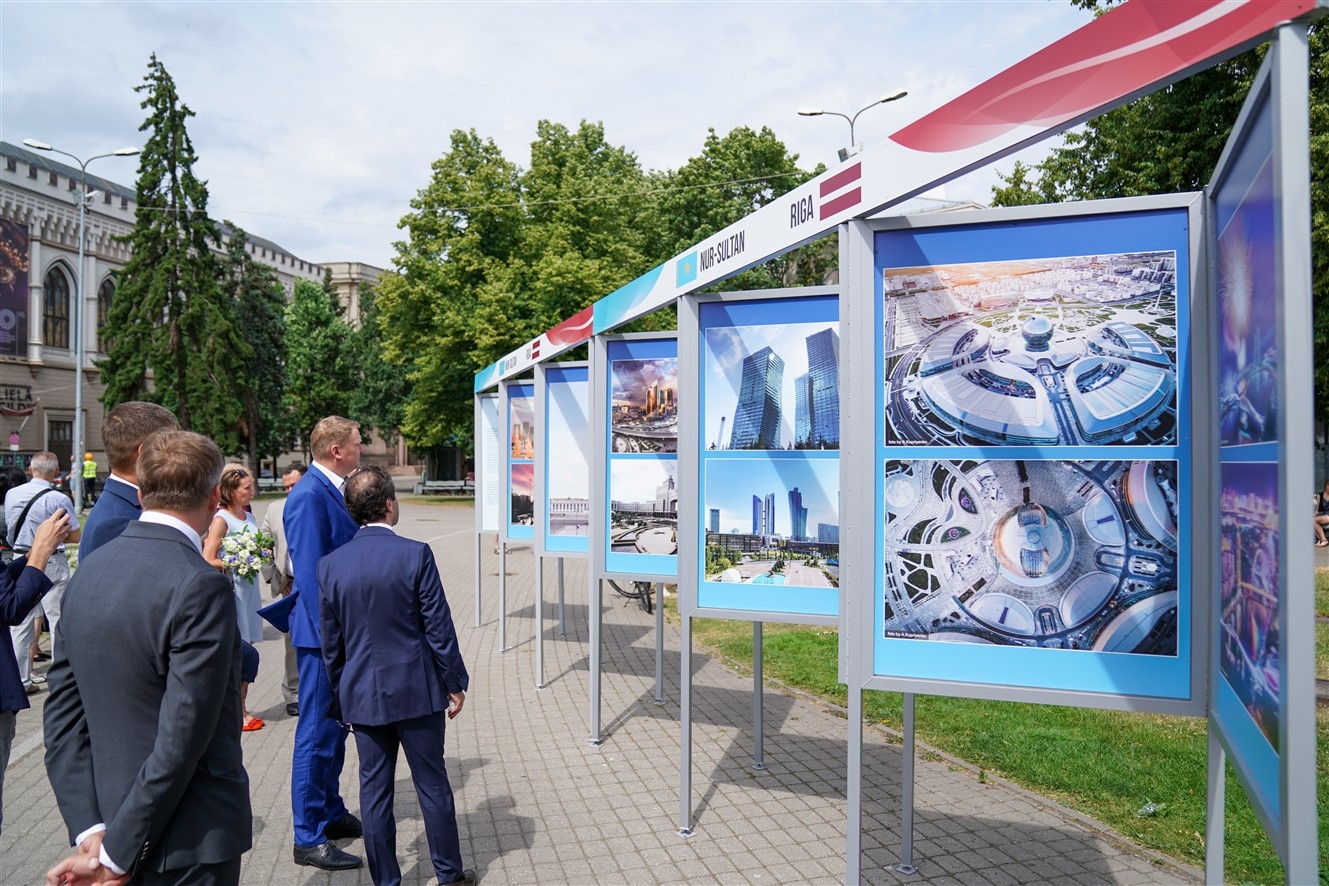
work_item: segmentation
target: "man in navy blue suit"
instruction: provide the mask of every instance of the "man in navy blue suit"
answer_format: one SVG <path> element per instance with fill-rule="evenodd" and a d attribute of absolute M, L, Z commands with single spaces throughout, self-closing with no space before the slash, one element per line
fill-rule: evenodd
<path fill-rule="evenodd" d="M 368 466 L 349 476 L 345 488 L 346 507 L 361 527 L 352 540 L 318 563 L 324 659 L 331 685 L 334 714 L 351 726 L 360 756 L 361 798 L 366 852 L 374 886 L 400 885 L 393 798 L 398 748 L 404 749 L 421 808 L 433 866 L 440 884 L 475 883 L 475 871 L 463 868 L 453 795 L 444 764 L 445 722 L 461 713 L 469 680 L 434 557 L 427 544 L 398 537 L 391 528 L 399 521 L 399 507 L 392 478 L 382 466 Z"/>
<path fill-rule="evenodd" d="M 328 676 L 321 653 L 320 590 L 316 569 L 320 559 L 352 539 L 358 527 L 346 508 L 340 488 L 346 476 L 359 467 L 363 446 L 358 424 L 346 418 L 331 415 L 317 422 L 309 441 L 314 463 L 288 495 L 282 519 L 294 573 L 293 592 L 281 602 L 290 603 L 289 632 L 297 657 L 299 710 L 293 752 L 292 791 L 295 863 L 332 871 L 360 867 L 363 859 L 339 848 L 333 841 L 362 836 L 361 823 L 346 807 L 338 785 L 344 762 L 347 731 L 330 712 L 332 701 Z"/>
<path fill-rule="evenodd" d="M 85 519 L 79 546 L 79 557 L 82 562 L 97 548 L 120 535 L 128 524 L 139 519 L 141 511 L 135 466 L 143 444 L 154 432 L 178 429 L 177 418 L 162 406 L 142 401 L 127 401 L 116 406 L 107 414 L 102 427 L 102 438 L 109 460 L 110 472 L 99 498 Z"/>

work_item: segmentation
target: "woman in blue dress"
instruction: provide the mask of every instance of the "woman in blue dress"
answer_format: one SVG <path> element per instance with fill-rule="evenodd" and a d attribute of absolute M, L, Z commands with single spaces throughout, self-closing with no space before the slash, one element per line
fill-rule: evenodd
<path fill-rule="evenodd" d="M 203 554 L 210 564 L 224 572 L 228 569 L 220 557 L 220 548 L 225 537 L 246 532 L 258 535 L 259 528 L 248 508 L 255 495 L 254 481 L 246 469 L 231 463 L 223 469 L 220 481 L 221 505 L 209 528 L 203 547 Z M 246 703 L 248 686 L 257 678 L 258 654 L 253 644 L 262 638 L 262 618 L 256 613 L 262 604 L 256 576 L 244 578 L 231 571 L 237 611 L 237 617 L 242 644 L 241 691 L 243 717 L 242 731 L 253 731 L 264 727 L 264 721 L 249 714 Z"/>

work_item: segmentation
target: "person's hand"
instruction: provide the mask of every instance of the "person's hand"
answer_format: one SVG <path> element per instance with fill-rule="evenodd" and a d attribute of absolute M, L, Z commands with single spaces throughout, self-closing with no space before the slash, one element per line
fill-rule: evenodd
<path fill-rule="evenodd" d="M 27 555 L 29 564 L 39 569 L 44 569 L 48 560 L 55 552 L 58 545 L 64 541 L 70 532 L 70 516 L 65 510 L 61 509 L 39 525 L 34 534 L 34 539 Z"/>
<path fill-rule="evenodd" d="M 57 864 L 46 873 L 45 882 L 48 886 L 93 886 L 97 884 L 104 886 L 122 886 L 130 880 L 128 874 L 118 876 L 109 868 L 101 864 L 99 857 L 101 834 L 99 833 L 90 852 L 81 847 L 94 843 L 92 836 L 85 839 L 78 852 L 66 858 Z"/>
<path fill-rule="evenodd" d="M 465 699 L 465 691 L 459 691 L 457 692 L 451 692 L 448 694 L 450 702 L 447 712 L 447 716 L 449 720 L 454 719 L 461 711 L 464 705 Z"/>

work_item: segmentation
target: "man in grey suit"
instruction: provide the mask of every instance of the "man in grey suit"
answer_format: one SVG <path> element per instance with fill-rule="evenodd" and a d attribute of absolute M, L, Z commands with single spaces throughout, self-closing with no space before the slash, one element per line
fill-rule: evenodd
<path fill-rule="evenodd" d="M 242 854 L 251 847 L 252 823 L 248 781 L 241 753 L 240 641 L 230 580 L 203 560 L 200 540 L 218 507 L 222 454 L 209 439 L 183 430 L 155 434 L 144 443 L 136 468 L 143 514 L 84 561 L 69 585 L 49 679 L 50 693 L 44 712 L 46 767 L 65 824 L 78 851 L 48 872 L 48 882 L 166 884 L 238 884 Z"/>
<path fill-rule="evenodd" d="M 269 583 L 273 599 L 289 595 L 294 578 L 283 522 L 285 498 L 272 503 L 265 513 L 260 530 L 272 536 L 275 542 L 273 564 L 261 567 L 264 578 Z M 285 667 L 282 690 L 287 716 L 295 717 L 299 715 L 298 694 L 298 667 L 294 648 L 291 642 L 289 633 L 283 633 L 285 652 Z M 291 464 L 281 478 L 285 492 L 289 494 L 308 469 L 304 463 L 296 462 Z"/>

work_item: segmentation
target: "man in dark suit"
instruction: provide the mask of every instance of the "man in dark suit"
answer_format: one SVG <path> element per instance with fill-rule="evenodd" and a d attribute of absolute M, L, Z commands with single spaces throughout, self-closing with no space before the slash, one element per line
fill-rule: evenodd
<path fill-rule="evenodd" d="M 440 884 L 475 882 L 474 870 L 463 869 L 452 791 L 444 764 L 445 715 L 449 720 L 461 713 L 469 680 L 433 554 L 426 544 L 398 537 L 391 528 L 399 521 L 399 507 L 392 478 L 382 466 L 368 466 L 349 476 L 345 489 L 346 506 L 360 528 L 352 540 L 320 561 L 317 572 L 322 592 L 323 655 L 331 685 L 334 714 L 351 726 L 360 756 L 361 796 L 366 851 L 374 886 L 400 885 L 393 797 L 398 747 L 404 748 L 421 808 L 433 866 Z"/>
<path fill-rule="evenodd" d="M 357 527 L 347 510 L 340 490 L 345 477 L 359 466 L 363 447 L 358 423 L 337 415 L 321 419 L 312 431 L 310 441 L 313 464 L 287 497 L 282 519 L 294 572 L 294 586 L 290 595 L 289 628 L 292 645 L 296 647 L 299 710 L 293 749 L 292 793 L 295 863 L 333 871 L 362 866 L 362 859 L 339 848 L 333 840 L 362 836 L 360 821 L 347 810 L 338 785 L 345 758 L 346 730 L 329 712 L 332 702 L 327 673 L 321 653 L 319 586 L 315 568 L 322 557 L 349 541 Z"/>
<path fill-rule="evenodd" d="M 26 555 L 0 566 L 0 620 L 10 625 L 21 622 L 54 583 L 44 572 L 48 560 L 54 556 L 57 547 L 69 534 L 70 514 L 62 512 L 50 516 L 38 526 Z M 16 730 L 16 713 L 30 706 L 12 645 L 0 641 L 0 820 L 2 820 L 4 773 L 8 765 Z"/>
<path fill-rule="evenodd" d="M 91 555 L 71 579 L 49 676 L 50 694 L 44 714 L 47 771 L 69 834 L 80 850 L 47 875 L 79 877 L 95 859 L 102 865 L 93 873 L 127 875 L 142 884 L 237 884 L 242 854 L 251 847 L 252 826 L 248 778 L 242 763 L 240 677 L 241 649 L 231 582 L 202 558 L 200 539 L 218 508 L 222 454 L 211 440 L 187 431 L 165 431 L 152 436 L 143 444 L 136 470 L 144 512 L 118 536 Z"/>
<path fill-rule="evenodd" d="M 178 425 L 175 415 L 159 405 L 141 401 L 127 401 L 116 406 L 107 414 L 102 427 L 103 444 L 108 454 L 110 472 L 99 498 L 85 519 L 79 546 L 80 562 L 102 545 L 119 535 L 130 522 L 137 520 L 141 511 L 136 475 L 136 464 L 140 449 L 147 438 L 158 431 L 177 429 Z"/>

